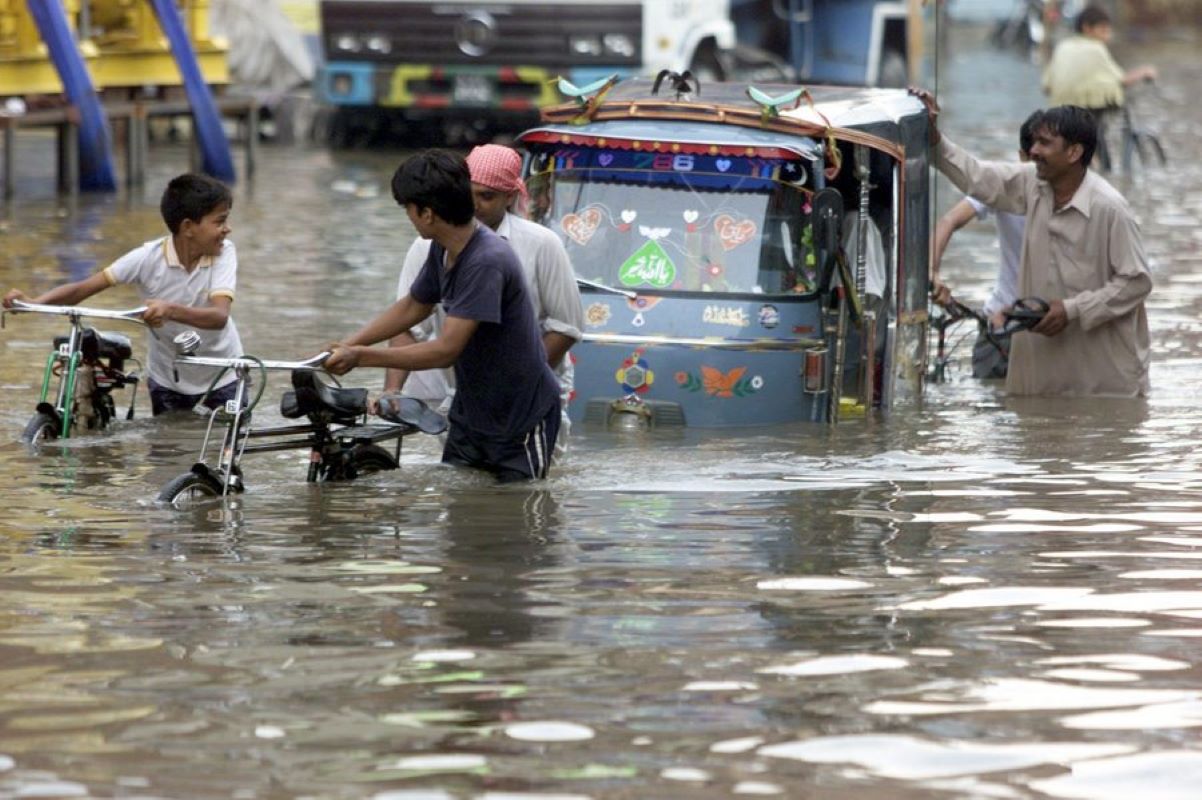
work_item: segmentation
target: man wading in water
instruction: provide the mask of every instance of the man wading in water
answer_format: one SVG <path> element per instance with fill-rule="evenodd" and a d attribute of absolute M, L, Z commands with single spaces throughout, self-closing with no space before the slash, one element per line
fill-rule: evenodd
<path fill-rule="evenodd" d="M 1074 106 L 1059 106 L 1046 110 L 1035 130 L 1030 164 L 980 161 L 941 135 L 936 124 L 940 106 L 929 92 L 917 88 L 909 90 L 927 106 L 935 164 L 960 190 L 997 209 L 1027 216 L 1019 279 L 1019 296 L 1044 298 L 1050 306 L 1045 316 L 1029 332 L 1014 334 L 1006 385 L 1008 395 L 1080 395 L 1145 396 L 1149 388 L 1150 339 L 1144 302 L 1153 287 L 1139 230 L 1127 202 L 1106 180 L 1088 168 L 1097 143 L 1097 123 L 1087 110 Z"/>

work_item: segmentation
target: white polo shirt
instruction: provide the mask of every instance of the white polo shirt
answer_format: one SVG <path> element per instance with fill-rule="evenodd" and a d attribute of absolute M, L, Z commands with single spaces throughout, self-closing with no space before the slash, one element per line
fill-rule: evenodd
<path fill-rule="evenodd" d="M 1025 215 L 994 210 L 980 201 L 970 196 L 967 199 L 978 219 L 985 220 L 992 214 L 996 214 L 996 223 L 1001 259 L 996 283 L 984 306 L 984 310 L 987 315 L 993 315 L 1014 304 L 1018 297 L 1019 268 L 1026 222 Z"/>
<path fill-rule="evenodd" d="M 221 253 L 215 258 L 204 256 L 190 274 L 183 266 L 173 245 L 172 236 L 150 241 L 124 255 L 102 272 L 110 285 L 121 283 L 134 285 L 143 301 L 156 299 L 196 308 L 206 307 L 212 297 L 234 298 L 237 266 L 236 250 L 232 242 L 226 239 Z M 195 355 L 213 357 L 237 357 L 243 355 L 239 334 L 231 316 L 223 329 L 213 330 L 194 329 L 175 321 L 168 321 L 150 332 L 147 370 L 157 384 L 184 394 L 195 395 L 206 391 L 219 368 L 180 365 L 176 381 L 174 361 L 176 356 L 172 342 L 177 333 L 193 329 L 200 335 L 201 343 Z M 234 381 L 236 377 L 231 371 L 218 384 L 218 388 Z"/>

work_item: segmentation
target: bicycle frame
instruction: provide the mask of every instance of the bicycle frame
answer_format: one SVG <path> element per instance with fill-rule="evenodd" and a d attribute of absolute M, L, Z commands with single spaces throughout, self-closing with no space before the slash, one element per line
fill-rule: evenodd
<path fill-rule="evenodd" d="M 220 487 L 220 497 L 242 491 L 241 458 L 248 453 L 303 449 L 310 450 L 307 480 L 312 483 L 324 478 L 333 480 L 348 476 L 343 473 L 358 447 L 395 438 L 397 442 L 390 469 L 399 462 L 402 437 L 419 430 L 416 426 L 405 424 L 369 425 L 346 423 L 345 412 L 337 419 L 327 418 L 324 411 L 308 411 L 310 423 L 255 429 L 251 424 L 251 413 L 259 398 L 247 402 L 251 370 L 259 370 L 265 384 L 268 370 L 319 370 L 330 353 L 323 353 L 308 360 L 295 362 L 263 360 L 247 356 L 239 358 L 223 358 L 184 356 L 176 359 L 177 364 L 208 366 L 234 370 L 237 384 L 234 398 L 210 413 L 198 460 L 190 470 L 196 479 Z M 210 468 L 206 461 L 216 437 L 214 426 L 223 414 L 225 429 L 221 437 L 215 468 Z M 251 439 L 275 440 L 256 442 Z"/>
<path fill-rule="evenodd" d="M 58 435 L 62 438 L 70 438 L 75 412 L 76 386 L 84 354 L 82 348 L 85 329 L 83 319 L 106 319 L 145 324 L 140 318 L 146 310 L 145 306 L 126 310 L 113 310 L 73 306 L 36 304 L 18 300 L 14 302 L 14 308 L 4 309 L 0 316 L 0 328 L 4 328 L 4 321 L 8 314 L 39 313 L 66 317 L 70 325 L 67 341 L 47 356 L 37 410 L 53 418 L 60 428 Z M 58 387 L 53 404 L 48 403 L 55 365 L 62 365 Z"/>
<path fill-rule="evenodd" d="M 966 320 L 974 320 L 979 331 L 989 331 L 989 323 L 983 314 L 953 299 L 945 306 L 940 307 L 944 313 L 940 315 L 933 315 L 930 319 L 930 324 L 937 334 L 936 353 L 928 377 L 934 383 L 943 383 L 947 378 L 947 368 L 951 359 L 951 354 L 946 346 L 946 333 L 948 329 Z"/>
<path fill-rule="evenodd" d="M 281 435 L 286 432 L 290 434 L 312 426 L 285 426 L 287 431 L 281 428 L 253 431 L 249 424 L 251 409 L 246 407 L 247 393 L 251 369 L 258 367 L 265 377 L 267 370 L 318 369 L 330 353 L 323 353 L 313 358 L 299 362 L 269 361 L 252 358 L 223 358 L 196 356 L 184 356 L 176 359 L 176 363 L 234 370 L 237 385 L 234 398 L 228 401 L 223 409 L 212 409 L 196 466 L 204 465 L 217 418 L 222 411 L 230 417 L 222 437 L 217 466 L 222 485 L 222 496 L 228 495 L 231 489 L 241 489 L 231 483 L 236 480 L 241 458 L 247 450 L 247 441 L 253 436 Z M 290 449 L 309 445 L 308 440 L 300 440 L 271 447 L 250 448 L 250 452 Z"/>

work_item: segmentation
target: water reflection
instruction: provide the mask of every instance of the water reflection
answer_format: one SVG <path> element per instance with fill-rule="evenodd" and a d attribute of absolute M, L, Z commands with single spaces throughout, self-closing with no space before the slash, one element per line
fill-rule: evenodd
<path fill-rule="evenodd" d="M 441 467 L 435 439 L 407 439 L 401 469 L 344 484 L 305 484 L 306 452 L 256 454 L 245 459 L 246 494 L 181 513 L 151 502 L 161 485 L 195 460 L 205 421 L 140 420 L 35 453 L 9 439 L 0 444 L 0 474 L 9 498 L 0 545 L 1 794 L 54 796 L 483 798 L 800 796 L 821 787 L 831 797 L 1197 797 L 1202 786 L 1193 740 L 1200 720 L 1202 515 L 1197 364 L 1202 357 L 1196 224 L 1202 217 L 1193 107 L 1152 104 L 1149 112 L 1174 148 L 1172 170 L 1125 184 L 1158 267 L 1150 315 L 1154 333 L 1153 396 L 1146 401 L 1012 400 L 964 375 L 929 390 L 923 412 L 825 433 L 802 426 L 714 433 L 685 430 L 636 438 L 575 430 L 570 458 L 545 485 L 502 489 L 471 473 Z M 238 186 L 232 233 L 243 261 L 236 314 L 251 352 L 270 358 L 302 358 L 382 305 L 412 234 L 385 188 L 400 153 L 265 149 L 257 187 Z M 44 289 L 158 234 L 157 190 L 113 199 L 81 197 L 76 210 L 33 192 L 5 210 L 0 281 Z M 1008 158 L 1014 121 L 1040 102 L 1036 69 L 1006 53 L 957 54 L 944 77 L 948 128 L 979 149 Z M 16 434 L 31 412 L 52 322 L 21 317 L 0 333 L 0 427 Z M 992 231 L 967 228 L 944 262 L 956 285 L 982 297 L 993 270 Z M 1163 71 L 1166 88 L 1185 98 L 1198 69 L 1187 60 Z M 151 183 L 160 187 L 187 153 L 157 148 Z M 257 418 L 273 424 L 287 376 L 272 376 Z M 377 387 L 382 377 L 367 370 L 353 382 Z"/>

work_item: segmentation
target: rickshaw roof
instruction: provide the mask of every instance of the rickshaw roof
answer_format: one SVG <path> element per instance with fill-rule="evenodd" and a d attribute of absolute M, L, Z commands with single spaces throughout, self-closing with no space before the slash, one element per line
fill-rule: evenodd
<path fill-rule="evenodd" d="M 803 100 L 796 110 L 783 111 L 781 116 L 823 122 L 814 112 L 820 111 L 832 125 L 839 127 L 855 127 L 865 124 L 899 121 L 903 117 L 926 113 L 922 103 L 903 89 L 871 88 L 850 86 L 812 85 L 805 87 L 813 99 L 813 108 Z M 748 96 L 748 88 L 753 87 L 771 96 L 779 96 L 800 88 L 801 84 L 774 83 L 716 82 L 700 84 L 700 91 L 692 96 L 690 102 L 702 105 L 710 104 L 742 108 L 758 112 L 761 107 Z M 676 95 L 665 80 L 658 94 L 652 94 L 654 80 L 649 78 L 634 78 L 616 83 L 605 97 L 605 101 L 670 100 Z"/>
<path fill-rule="evenodd" d="M 548 135 L 573 139 L 580 136 L 613 141 L 645 141 L 664 140 L 689 145 L 708 146 L 713 145 L 722 148 L 758 148 L 784 150 L 811 161 L 820 158 L 819 145 L 811 137 L 797 136 L 784 136 L 777 132 L 705 122 L 686 122 L 659 119 L 602 120 L 585 125 L 555 124 L 545 125 L 524 132 L 518 139 L 527 143 L 546 139 Z"/>
<path fill-rule="evenodd" d="M 722 137 L 738 141 L 757 132 L 765 137 L 754 142 L 758 146 L 784 147 L 789 138 L 808 139 L 803 151 L 813 153 L 813 133 L 828 128 L 863 130 L 894 144 L 899 144 L 901 120 L 908 118 L 925 118 L 925 106 L 903 89 L 818 85 L 805 87 L 809 95 L 783 106 L 777 115 L 766 115 L 762 106 L 748 95 L 751 88 L 776 99 L 803 88 L 798 84 L 773 83 L 721 82 L 700 84 L 699 91 L 678 97 L 668 79 L 653 93 L 654 79 L 634 78 L 616 83 L 589 101 L 591 109 L 587 114 L 580 100 L 544 108 L 544 120 L 551 125 L 565 122 L 572 132 L 592 136 L 601 126 L 634 120 L 660 126 L 649 130 L 676 142 L 686 131 L 685 120 L 705 125 L 688 132 L 695 136 L 714 136 L 714 130 L 722 129 Z"/>

